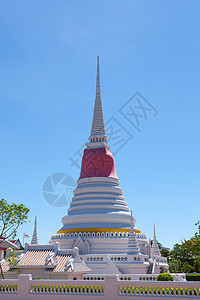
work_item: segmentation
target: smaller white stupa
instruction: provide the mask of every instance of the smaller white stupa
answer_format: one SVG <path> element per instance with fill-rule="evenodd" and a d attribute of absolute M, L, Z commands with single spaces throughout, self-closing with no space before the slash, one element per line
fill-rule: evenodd
<path fill-rule="evenodd" d="M 134 226 L 133 222 L 132 209 L 131 211 L 131 220 L 130 233 L 129 237 L 128 244 L 126 251 L 127 254 L 130 255 L 136 255 L 141 254 L 140 251 L 137 240 L 136 239 L 136 235 L 134 231 Z"/>
<path fill-rule="evenodd" d="M 38 244 L 38 240 L 37 229 L 37 216 L 35 216 L 34 229 L 32 238 L 31 243 L 32 244 Z"/>
<path fill-rule="evenodd" d="M 155 224 L 154 222 L 154 232 L 153 241 L 151 249 L 151 258 L 157 257 L 161 257 L 161 255 L 158 244 L 156 239 Z"/>

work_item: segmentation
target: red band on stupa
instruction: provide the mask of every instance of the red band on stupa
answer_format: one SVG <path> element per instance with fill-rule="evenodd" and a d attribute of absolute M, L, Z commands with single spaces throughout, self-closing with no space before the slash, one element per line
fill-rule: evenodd
<path fill-rule="evenodd" d="M 82 161 L 81 169 L 81 173 L 79 179 L 91 177 L 109 177 L 113 178 L 118 179 L 115 169 L 115 162 L 111 152 L 106 148 L 103 147 L 101 148 L 85 149 Z"/>

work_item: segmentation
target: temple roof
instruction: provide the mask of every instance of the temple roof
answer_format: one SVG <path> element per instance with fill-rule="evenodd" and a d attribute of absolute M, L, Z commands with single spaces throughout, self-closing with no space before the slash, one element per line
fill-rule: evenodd
<path fill-rule="evenodd" d="M 19 246 L 15 243 L 19 241 L 17 240 L 9 240 L 3 237 L 4 238 L 0 238 L 0 248 L 6 250 L 8 248 L 12 248 L 19 249 Z"/>
<path fill-rule="evenodd" d="M 53 268 L 49 268 L 45 269 L 45 271 L 52 272 L 62 272 L 66 271 L 66 264 L 70 261 L 72 256 L 70 255 L 63 254 L 59 254 L 57 255 L 56 256 L 56 266 Z M 70 266 L 67 271 L 70 272 L 72 271 L 72 267 Z"/>
<path fill-rule="evenodd" d="M 22 257 L 18 263 L 18 266 L 22 267 L 25 266 L 33 266 L 37 267 L 42 266 L 49 265 L 49 263 L 47 260 L 48 255 L 53 253 L 54 252 L 50 249 L 43 250 L 37 249 L 39 250 L 30 250 L 26 251 L 26 252 Z"/>
<path fill-rule="evenodd" d="M 47 272 L 72 272 L 76 273 L 89 272 L 90 270 L 86 265 L 84 261 L 82 261 L 79 255 L 79 250 L 75 247 L 72 249 L 59 249 L 59 245 L 56 244 L 52 245 L 40 245 L 26 244 L 24 252 L 18 256 L 16 266 L 13 268 L 13 266 L 10 266 L 8 260 L 2 261 L 2 268 L 4 272 L 11 272 L 15 269 L 34 268 L 38 268 L 43 269 Z"/>

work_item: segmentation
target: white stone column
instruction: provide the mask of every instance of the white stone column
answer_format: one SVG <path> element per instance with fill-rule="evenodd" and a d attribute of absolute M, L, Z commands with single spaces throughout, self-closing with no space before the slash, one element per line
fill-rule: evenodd
<path fill-rule="evenodd" d="M 112 275 L 110 276 L 105 276 L 104 283 L 104 295 L 105 299 L 114 300 L 118 299 L 119 294 L 117 282 L 117 277 L 116 275 Z"/>
<path fill-rule="evenodd" d="M 18 278 L 17 289 L 17 295 L 20 296 L 20 299 L 27 300 L 30 292 L 31 290 L 31 285 L 32 275 L 30 274 L 20 274 Z"/>

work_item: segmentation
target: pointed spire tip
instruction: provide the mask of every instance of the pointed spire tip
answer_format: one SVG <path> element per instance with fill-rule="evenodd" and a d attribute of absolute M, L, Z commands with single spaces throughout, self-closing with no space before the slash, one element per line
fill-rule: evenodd
<path fill-rule="evenodd" d="M 96 142 L 103 141 L 107 142 L 107 138 L 105 128 L 103 113 L 102 103 L 101 98 L 100 79 L 100 73 L 99 60 L 99 56 L 97 56 L 97 67 L 96 86 L 95 104 L 94 107 L 93 118 L 91 132 L 89 139 L 91 143 L 91 140 Z"/>
<path fill-rule="evenodd" d="M 156 234 L 155 225 L 155 221 L 154 223 L 154 238 L 156 238 Z"/>

